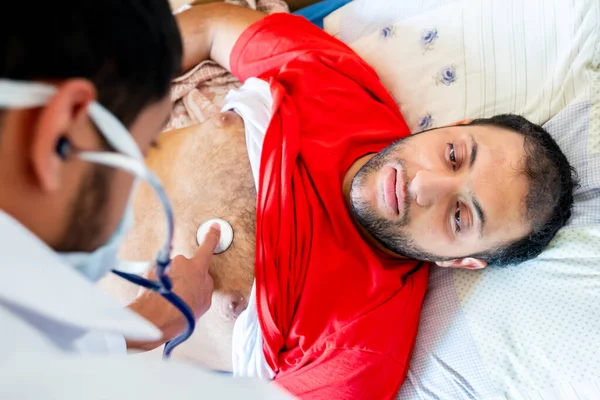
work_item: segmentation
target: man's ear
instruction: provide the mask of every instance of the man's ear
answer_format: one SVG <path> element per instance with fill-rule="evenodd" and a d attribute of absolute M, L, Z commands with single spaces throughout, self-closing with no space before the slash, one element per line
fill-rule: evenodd
<path fill-rule="evenodd" d="M 38 119 L 33 128 L 29 158 L 36 178 L 42 190 L 47 191 L 56 191 L 60 185 L 61 167 L 64 161 L 57 155 L 57 148 L 60 138 L 66 135 L 70 131 L 80 130 L 87 119 L 87 107 L 96 97 L 95 89 L 92 83 L 83 79 L 72 79 L 60 85 L 56 94 L 45 107 L 43 107 L 38 115 Z"/>
<path fill-rule="evenodd" d="M 465 125 L 471 123 L 472 121 L 472 119 L 462 119 L 464 120 L 457 121 L 449 125 L 452 126 Z"/>
<path fill-rule="evenodd" d="M 436 266 L 437 265 L 441 267 L 452 268 L 457 268 L 473 270 L 482 269 L 487 266 L 487 262 L 483 260 L 475 258 L 469 257 L 465 257 L 467 258 L 455 259 L 453 260 L 436 262 Z"/>

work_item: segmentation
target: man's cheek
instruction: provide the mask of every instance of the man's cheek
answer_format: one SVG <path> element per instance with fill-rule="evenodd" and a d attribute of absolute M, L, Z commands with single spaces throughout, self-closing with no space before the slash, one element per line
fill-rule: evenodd
<path fill-rule="evenodd" d="M 431 246 L 436 243 L 439 237 L 437 228 L 433 220 L 431 215 L 421 215 L 417 216 L 412 216 L 409 225 L 406 229 L 407 232 L 413 240 L 419 247 L 430 250 Z"/>

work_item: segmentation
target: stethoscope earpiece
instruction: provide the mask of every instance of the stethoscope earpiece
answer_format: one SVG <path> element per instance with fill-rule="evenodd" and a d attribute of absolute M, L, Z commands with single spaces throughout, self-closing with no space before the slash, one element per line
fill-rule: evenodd
<path fill-rule="evenodd" d="M 69 140 L 66 136 L 61 136 L 58 141 L 56 148 L 56 151 L 58 155 L 62 160 L 66 160 L 68 159 L 70 155 L 72 150 L 72 146 Z"/>

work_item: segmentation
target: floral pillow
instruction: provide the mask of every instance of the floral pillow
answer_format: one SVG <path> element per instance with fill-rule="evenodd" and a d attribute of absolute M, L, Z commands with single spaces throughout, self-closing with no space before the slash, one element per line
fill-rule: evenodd
<path fill-rule="evenodd" d="M 569 104 L 591 100 L 591 85 L 588 72 L 598 30 L 593 17 L 595 1 L 568 2 L 557 0 L 534 2 L 523 0 L 509 2 L 470 0 L 456 1 L 400 2 L 389 0 L 356 0 L 325 19 L 325 29 L 347 43 L 376 69 L 385 86 L 390 90 L 413 132 L 454 122 L 465 118 L 486 117 L 509 112 L 521 114 L 536 123 L 543 124 Z"/>

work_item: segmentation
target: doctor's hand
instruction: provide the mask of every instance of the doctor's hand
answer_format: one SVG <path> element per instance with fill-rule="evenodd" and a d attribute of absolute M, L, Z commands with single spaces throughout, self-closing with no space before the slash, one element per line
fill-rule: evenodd
<path fill-rule="evenodd" d="M 183 256 L 177 256 L 171 262 L 168 273 L 173 285 L 173 292 L 179 296 L 192 310 L 197 320 L 210 308 L 214 283 L 209 273 L 210 262 L 220 238 L 220 228 L 218 224 L 213 224 L 193 257 L 189 259 Z M 128 348 L 147 351 L 156 348 L 180 334 L 186 327 L 186 321 L 179 311 L 157 293 L 148 290 L 142 289 L 135 300 L 130 304 L 129 308 L 152 323 L 162 331 L 163 335 L 161 340 L 154 342 L 127 341 Z M 154 268 L 152 268 L 147 275 L 148 279 L 156 280 Z"/>

